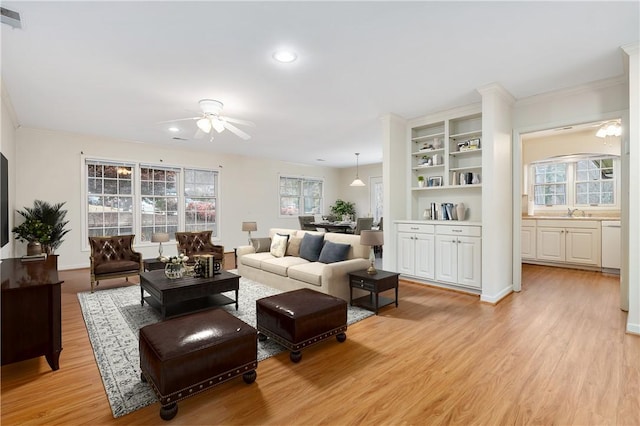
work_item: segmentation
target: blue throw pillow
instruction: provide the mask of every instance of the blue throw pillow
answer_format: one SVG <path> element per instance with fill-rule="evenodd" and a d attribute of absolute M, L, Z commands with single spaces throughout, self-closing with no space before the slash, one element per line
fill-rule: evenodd
<path fill-rule="evenodd" d="M 324 235 L 314 235 L 306 233 L 303 237 L 300 247 L 300 257 L 309 261 L 313 262 L 318 261 L 319 256 L 323 246 L 324 239 Z"/>
<path fill-rule="evenodd" d="M 321 251 L 318 261 L 322 263 L 332 263 L 346 260 L 349 250 L 351 246 L 348 244 L 334 243 L 330 241 L 326 241 Z"/>

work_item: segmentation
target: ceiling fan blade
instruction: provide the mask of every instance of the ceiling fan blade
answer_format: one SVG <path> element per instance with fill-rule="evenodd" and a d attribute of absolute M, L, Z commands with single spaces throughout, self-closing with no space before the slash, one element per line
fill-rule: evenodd
<path fill-rule="evenodd" d="M 191 117 L 187 118 L 183 118 L 171 120 L 163 121 L 156 123 L 159 124 L 172 123 L 174 122 L 190 120 L 196 120 L 201 118 L 203 117 Z"/>
<path fill-rule="evenodd" d="M 255 127 L 255 123 L 254 123 L 250 121 L 237 119 L 224 116 L 225 117 L 219 117 L 221 120 L 232 123 L 254 127 Z"/>
<path fill-rule="evenodd" d="M 228 122 L 224 122 L 224 125 L 226 129 L 227 129 L 239 137 L 245 140 L 247 140 L 251 138 L 251 136 L 236 127 Z"/>

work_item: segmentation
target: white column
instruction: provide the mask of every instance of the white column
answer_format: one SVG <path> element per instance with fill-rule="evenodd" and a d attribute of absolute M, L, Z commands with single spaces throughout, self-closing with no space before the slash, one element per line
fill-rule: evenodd
<path fill-rule="evenodd" d="M 629 97 L 628 145 L 629 155 L 629 202 L 628 225 L 629 232 L 628 243 L 628 314 L 626 331 L 635 334 L 640 334 L 640 219 L 640 187 L 638 183 L 640 179 L 640 43 L 628 45 L 621 47 L 628 57 Z M 624 146 L 623 152 L 628 148 Z"/>
<path fill-rule="evenodd" d="M 515 100 L 512 95 L 499 85 L 494 83 L 477 89 L 482 96 L 482 225 L 482 286 L 481 301 L 495 303 L 513 291 L 512 281 L 513 269 L 512 256 L 512 213 L 513 209 L 512 172 L 512 106 Z"/>
<path fill-rule="evenodd" d="M 408 206 L 407 193 L 406 171 L 408 167 L 407 136 L 406 119 L 394 114 L 387 114 L 381 118 L 383 137 L 383 188 L 384 194 L 383 217 L 384 223 L 383 232 L 384 236 L 383 257 L 383 269 L 395 271 L 397 252 L 394 226 L 393 221 L 408 218 L 407 204 Z"/>

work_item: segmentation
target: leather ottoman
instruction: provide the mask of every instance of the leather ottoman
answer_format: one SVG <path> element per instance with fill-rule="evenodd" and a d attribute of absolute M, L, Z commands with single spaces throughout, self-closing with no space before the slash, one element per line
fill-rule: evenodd
<path fill-rule="evenodd" d="M 300 351 L 304 348 L 335 335 L 338 342 L 342 342 L 346 339 L 347 319 L 347 303 L 339 298 L 309 289 L 300 289 L 256 300 L 257 327 L 259 334 L 259 339 L 271 338 L 291 351 L 290 358 L 293 362 L 299 362 L 302 356 Z"/>
<path fill-rule="evenodd" d="M 141 379 L 150 383 L 161 403 L 160 417 L 165 420 L 170 420 L 176 415 L 178 408 L 176 402 L 236 377 L 242 375 L 245 382 L 249 384 L 255 381 L 257 364 L 257 330 L 221 308 L 187 315 L 143 327 L 140 331 L 139 340 Z"/>

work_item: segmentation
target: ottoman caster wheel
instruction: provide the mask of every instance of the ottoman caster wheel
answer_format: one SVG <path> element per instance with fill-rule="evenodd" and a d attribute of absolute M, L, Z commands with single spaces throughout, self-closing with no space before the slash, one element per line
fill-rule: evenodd
<path fill-rule="evenodd" d="M 301 360 L 302 356 L 301 352 L 299 351 L 291 351 L 290 354 L 290 360 L 295 363 L 297 363 Z"/>
<path fill-rule="evenodd" d="M 166 406 L 162 406 L 160 410 L 160 416 L 163 420 L 168 421 L 174 418 L 178 412 L 178 408 L 177 403 L 173 403 Z"/>
<path fill-rule="evenodd" d="M 336 337 L 337 341 L 341 343 L 345 341 L 346 339 L 346 334 L 344 333 L 340 333 L 336 335 Z"/>
<path fill-rule="evenodd" d="M 246 384 L 250 384 L 254 382 L 256 380 L 257 376 L 257 374 L 255 370 L 252 370 L 243 374 L 243 379 Z"/>
<path fill-rule="evenodd" d="M 258 340 L 262 342 L 266 341 L 268 337 L 265 335 L 261 333 L 258 333 Z"/>
<path fill-rule="evenodd" d="M 148 382 L 147 381 L 146 376 L 142 373 L 141 372 L 140 377 L 141 381 L 144 383 Z"/>

